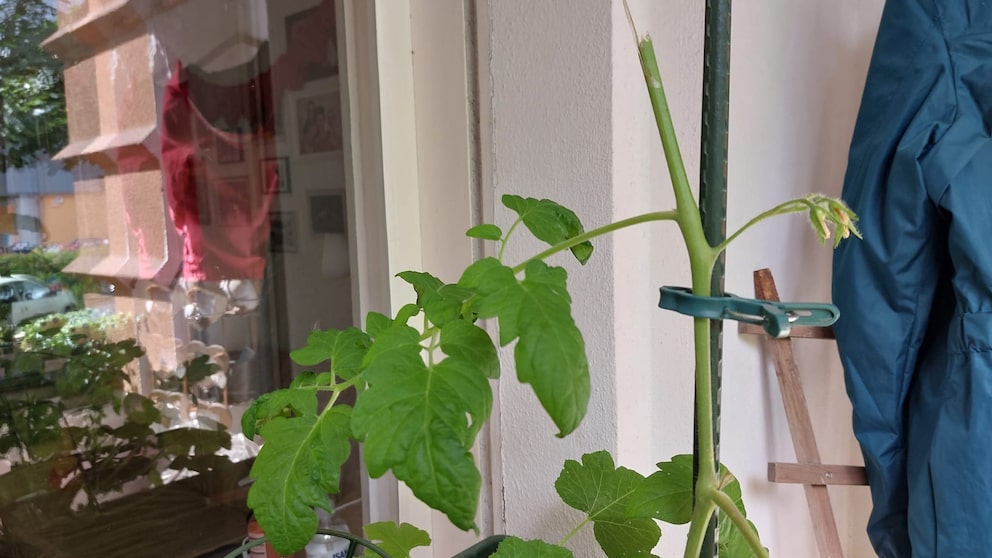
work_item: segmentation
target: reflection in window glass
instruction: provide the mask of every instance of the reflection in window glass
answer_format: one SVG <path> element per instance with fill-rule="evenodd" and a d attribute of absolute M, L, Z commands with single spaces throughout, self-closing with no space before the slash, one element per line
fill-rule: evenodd
<path fill-rule="evenodd" d="M 99 0 L 1 0 L 0 9 L 0 556 L 222 556 L 247 537 L 249 471 L 259 443 L 241 435 L 240 416 L 254 396 L 288 384 L 302 370 L 290 361 L 289 351 L 304 344 L 311 328 L 349 327 L 352 317 L 344 170 L 344 143 L 336 7 L 333 0 L 181 0 L 145 3 Z M 341 493 L 333 496 L 340 513 L 324 520 L 359 531 L 363 514 L 356 456 L 346 467 Z"/>

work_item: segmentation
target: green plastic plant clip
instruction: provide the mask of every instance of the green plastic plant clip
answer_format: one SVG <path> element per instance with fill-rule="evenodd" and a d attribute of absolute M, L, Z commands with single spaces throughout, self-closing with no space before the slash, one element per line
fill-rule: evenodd
<path fill-rule="evenodd" d="M 771 336 L 777 338 L 787 337 L 794 326 L 826 327 L 835 323 L 839 317 L 839 311 L 834 305 L 826 303 L 787 303 L 743 298 L 729 294 L 717 297 L 696 296 L 687 288 L 666 286 L 661 288 L 659 307 L 687 315 L 717 320 L 729 319 L 761 326 Z"/>

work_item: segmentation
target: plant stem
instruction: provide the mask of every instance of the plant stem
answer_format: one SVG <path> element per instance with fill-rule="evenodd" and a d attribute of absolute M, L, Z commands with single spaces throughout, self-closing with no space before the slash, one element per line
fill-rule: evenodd
<path fill-rule="evenodd" d="M 756 532 L 730 498 L 726 493 L 718 490 L 712 493 L 711 497 L 713 501 L 734 524 L 738 530 L 744 537 L 754 554 L 760 558 L 767 558 L 768 553 L 761 543 Z"/>
<path fill-rule="evenodd" d="M 507 231 L 505 235 L 503 236 L 497 257 L 498 261 L 502 262 L 505 249 L 512 234 L 522 221 L 522 218 L 518 217 Z"/>
<path fill-rule="evenodd" d="M 700 553 L 706 529 L 709 525 L 710 519 L 717 506 L 712 499 L 708 498 L 700 505 L 697 499 L 697 504 L 693 512 L 688 538 L 684 554 L 684 558 L 698 558 Z"/>
<path fill-rule="evenodd" d="M 578 533 L 588 524 L 592 521 L 589 517 L 585 519 L 557 543 L 557 547 L 558 546 L 564 547 L 570 539 L 574 537 Z"/>
<path fill-rule="evenodd" d="M 684 238 L 690 262 L 692 293 L 698 296 L 709 296 L 711 292 L 711 279 L 713 268 L 720 251 L 711 246 L 706 239 L 697 203 L 693 196 L 686 174 L 658 67 L 652 41 L 647 37 L 639 43 L 639 55 L 677 203 L 677 220 Z M 685 554 L 686 558 L 698 558 L 715 506 L 712 495 L 719 490 L 716 469 L 712 385 L 710 353 L 710 334 L 709 319 L 694 318 L 695 381 L 696 419 L 698 427 L 698 476 L 696 481 L 694 509 Z"/>
<path fill-rule="evenodd" d="M 513 268 L 514 274 L 522 272 L 530 260 L 542 260 L 555 254 L 573 247 L 584 242 L 611 232 L 639 224 L 648 222 L 666 220 L 677 220 L 677 211 L 670 211 L 653 212 L 640 215 L 618 221 L 586 232 L 561 242 L 526 260 Z"/>
<path fill-rule="evenodd" d="M 690 255 L 695 254 L 704 259 L 713 250 L 706 241 L 703 234 L 700 214 L 685 170 L 656 59 L 652 41 L 647 37 L 639 43 L 639 56 L 665 157 L 676 201 L 677 220 L 682 231 Z"/>
<path fill-rule="evenodd" d="M 791 200 L 783 203 L 773 208 L 768 210 L 753 218 L 715 248 L 719 252 L 724 251 L 729 245 L 732 242 L 744 232 L 754 225 L 770 217 L 788 213 L 808 211 L 808 207 L 804 199 Z"/>

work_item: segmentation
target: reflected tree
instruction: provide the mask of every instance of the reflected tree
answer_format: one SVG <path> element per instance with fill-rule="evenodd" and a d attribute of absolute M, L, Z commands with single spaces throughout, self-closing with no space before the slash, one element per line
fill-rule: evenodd
<path fill-rule="evenodd" d="M 54 154 L 66 144 L 67 133 L 64 85 L 61 61 L 41 48 L 41 43 L 57 29 L 55 18 L 56 11 L 51 0 L 1 0 L 0 5 L 0 174 L 9 168 L 18 168 L 31 164 L 41 154 Z"/>

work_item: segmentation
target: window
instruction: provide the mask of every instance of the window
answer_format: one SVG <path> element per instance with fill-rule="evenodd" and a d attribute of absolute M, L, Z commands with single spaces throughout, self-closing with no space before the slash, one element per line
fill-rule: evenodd
<path fill-rule="evenodd" d="M 240 416 L 254 396 L 288 384 L 302 369 L 289 356 L 313 328 L 348 327 L 353 321 L 352 237 L 346 179 L 348 137 L 342 104 L 347 78 L 339 45 L 343 44 L 342 8 L 333 0 L 184 0 L 148 3 L 135 0 L 3 0 L 0 4 L 0 148 L 0 369 L 0 556 L 222 556 L 247 536 L 249 470 L 258 445 L 241 434 Z M 363 520 L 362 486 L 356 452 L 347 466 L 334 521 L 358 532 Z"/>

